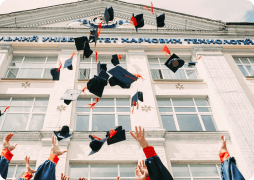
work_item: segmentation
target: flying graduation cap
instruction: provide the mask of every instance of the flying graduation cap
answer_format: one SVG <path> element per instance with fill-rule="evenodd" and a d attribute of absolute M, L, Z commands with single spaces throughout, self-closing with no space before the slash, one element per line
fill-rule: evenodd
<path fill-rule="evenodd" d="M 118 142 L 126 140 L 125 129 L 122 129 L 122 126 L 118 126 L 113 130 L 112 128 L 109 132 L 108 130 L 106 135 L 107 139 L 107 144 L 109 145 L 114 144 Z"/>
<path fill-rule="evenodd" d="M 107 69 L 107 64 L 100 64 L 100 60 L 97 65 L 97 75 L 99 75 L 101 71 L 102 68 L 106 73 Z"/>
<path fill-rule="evenodd" d="M 144 25 L 144 23 L 143 14 L 139 14 L 134 17 L 134 13 L 131 18 L 130 23 L 132 23 L 135 27 L 137 32 L 137 29 L 143 27 Z"/>
<path fill-rule="evenodd" d="M 88 39 L 85 35 L 84 37 L 74 38 L 75 43 L 77 51 L 82 50 L 83 50 L 83 59 L 84 57 L 89 58 L 93 52 L 90 48 Z"/>
<path fill-rule="evenodd" d="M 53 78 L 53 80 L 59 80 L 60 73 L 60 69 L 58 72 L 58 68 L 52 68 L 50 71 L 51 74 Z"/>
<path fill-rule="evenodd" d="M 139 91 L 132 97 L 131 105 L 132 107 L 132 114 L 134 110 L 134 106 L 137 106 L 137 110 L 139 106 L 138 101 L 139 100 L 143 102 L 143 92 Z"/>
<path fill-rule="evenodd" d="M 156 15 L 156 19 L 157 29 L 157 31 L 159 27 L 164 27 L 165 23 L 164 20 L 165 22 L 165 14 L 164 13 L 159 16 L 157 17 Z"/>
<path fill-rule="evenodd" d="M 66 68 L 70 70 L 74 69 L 73 68 L 72 66 L 73 56 L 76 54 L 74 53 L 73 53 L 70 59 L 66 60 L 64 66 L 64 68 Z"/>
<path fill-rule="evenodd" d="M 104 14 L 104 18 L 107 24 L 108 24 L 108 22 L 113 20 L 114 18 L 114 12 L 112 6 L 111 7 L 107 9 L 106 7 Z"/>
<path fill-rule="evenodd" d="M 188 66 L 195 66 L 197 62 L 196 62 L 190 61 L 192 62 L 188 62 Z"/>
<path fill-rule="evenodd" d="M 185 61 L 178 57 L 178 56 L 174 54 L 165 62 L 165 66 L 166 66 L 172 71 L 175 73 L 176 71 L 184 65 Z"/>
<path fill-rule="evenodd" d="M 0 118 L 3 114 L 4 116 L 4 114 L 10 107 L 11 106 L 7 106 L 5 110 L 4 109 L 4 113 L 3 112 L 2 114 L 0 109 Z"/>
<path fill-rule="evenodd" d="M 61 100 L 64 100 L 64 102 L 67 106 L 68 105 L 72 102 L 70 101 L 75 101 L 81 93 L 82 92 L 81 90 L 73 89 L 67 89 L 63 96 L 62 95 Z"/>
<path fill-rule="evenodd" d="M 130 85 L 127 85 L 121 81 L 116 78 L 112 76 L 109 80 L 109 83 L 111 87 L 118 85 L 121 86 L 119 87 L 126 89 L 124 88 L 129 89 L 130 87 Z"/>
<path fill-rule="evenodd" d="M 120 64 L 119 61 L 117 54 L 113 54 L 115 55 L 112 55 L 111 63 L 115 66 L 118 64 Z"/>
<path fill-rule="evenodd" d="M 56 136 L 58 141 L 60 141 L 64 139 L 72 137 L 72 134 L 71 134 L 68 126 L 63 126 L 61 130 L 59 131 L 53 131 L 55 135 Z"/>
<path fill-rule="evenodd" d="M 93 135 L 89 135 L 89 138 L 92 140 L 89 145 L 92 150 L 89 155 L 91 155 L 99 151 L 104 144 L 106 142 L 107 138 L 101 139 Z"/>
<path fill-rule="evenodd" d="M 95 42 L 95 47 L 97 42 L 99 35 L 98 31 L 99 33 L 98 28 L 98 26 L 96 29 L 90 30 L 89 42 Z"/>

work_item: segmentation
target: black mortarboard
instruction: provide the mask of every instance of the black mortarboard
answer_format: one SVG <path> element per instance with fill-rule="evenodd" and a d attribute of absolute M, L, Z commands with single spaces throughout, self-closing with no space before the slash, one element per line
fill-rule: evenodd
<path fill-rule="evenodd" d="M 100 60 L 97 65 L 97 74 L 98 76 L 102 68 L 104 71 L 107 71 L 107 64 L 100 64 Z"/>
<path fill-rule="evenodd" d="M 64 103 L 68 105 L 69 105 L 71 101 L 75 101 L 81 93 L 82 92 L 81 90 L 73 89 L 67 89 L 63 96 L 59 99 L 64 100 Z"/>
<path fill-rule="evenodd" d="M 130 85 L 127 85 L 122 82 L 116 78 L 115 77 L 111 77 L 109 80 L 110 87 L 111 86 L 119 85 L 122 89 L 123 88 L 129 89 L 130 87 Z"/>
<path fill-rule="evenodd" d="M 71 134 L 68 126 L 63 126 L 61 130 L 62 131 L 53 131 L 55 135 L 56 136 L 58 141 L 60 141 L 64 139 L 69 138 L 73 135 Z"/>
<path fill-rule="evenodd" d="M 159 16 L 157 17 L 156 18 L 157 27 L 164 27 L 165 23 L 164 24 L 165 18 L 165 14 L 164 13 Z"/>
<path fill-rule="evenodd" d="M 112 6 L 109 8 L 108 7 L 108 12 L 110 16 L 109 21 L 112 21 L 114 18 L 114 12 Z"/>
<path fill-rule="evenodd" d="M 138 101 L 139 100 L 143 102 L 143 93 L 140 91 L 139 91 L 132 97 L 131 106 L 135 105 L 133 106 L 136 106 Z"/>
<path fill-rule="evenodd" d="M 109 77 L 109 76 L 104 69 L 101 69 L 101 70 L 98 76 L 96 77 L 102 78 L 102 79 L 107 81 Z M 105 87 L 107 84 L 106 82 Z"/>
<path fill-rule="evenodd" d="M 95 29 L 91 30 L 90 31 L 89 42 L 92 43 L 90 42 L 95 42 L 95 47 L 98 39 L 98 27 L 94 30 Z"/>
<path fill-rule="evenodd" d="M 123 127 L 122 126 L 118 126 L 113 130 L 107 131 L 106 137 L 108 138 L 107 140 L 107 144 L 109 145 L 122 141 L 126 140 L 125 130 L 121 128 Z"/>
<path fill-rule="evenodd" d="M 86 58 L 88 58 L 92 55 L 90 54 L 93 54 L 93 51 L 91 50 L 88 42 L 85 42 L 85 44 L 83 54 L 83 59 L 85 55 Z"/>
<path fill-rule="evenodd" d="M 188 62 L 188 66 L 195 66 L 197 62 Z"/>
<path fill-rule="evenodd" d="M 143 14 L 139 14 L 135 16 L 136 22 L 137 22 L 137 26 L 135 26 L 137 31 L 137 28 L 140 28 L 144 26 L 144 23 Z M 133 15 L 134 17 L 134 14 Z"/>
<path fill-rule="evenodd" d="M 179 58 L 177 55 L 173 54 L 165 63 L 166 66 L 175 73 L 176 71 L 184 65 L 185 61 Z M 173 62 L 176 62 L 174 61 L 178 61 L 178 65 L 175 67 L 173 66 Z"/>
<path fill-rule="evenodd" d="M 108 24 L 109 18 L 110 20 L 110 15 L 107 8 L 106 7 L 104 14 L 104 18 L 107 24 Z"/>
<path fill-rule="evenodd" d="M 53 80 L 59 80 L 60 72 L 60 70 L 58 71 L 57 72 L 58 68 L 52 68 L 50 71 L 51 74 L 53 78 Z"/>
<path fill-rule="evenodd" d="M 90 147 L 92 150 L 89 155 L 91 155 L 99 151 L 105 142 L 106 142 L 107 138 L 105 138 L 101 140 L 97 137 L 92 135 L 89 135 L 89 138 L 91 138 L 92 142 L 90 142 Z"/>
<path fill-rule="evenodd" d="M 101 72 L 103 71 L 107 74 L 104 70 L 102 70 L 101 71 L 100 73 L 99 76 L 94 76 L 94 78 L 90 79 L 88 83 L 87 84 L 87 88 L 89 91 L 90 92 L 95 95 L 99 97 L 101 97 L 105 86 L 107 85 L 107 79 L 104 79 L 104 77 L 100 77 L 100 74 L 103 73 Z"/>
<path fill-rule="evenodd" d="M 67 68 L 67 69 L 72 70 L 73 69 L 72 64 L 73 57 L 65 61 L 64 68 L 68 67 Z"/>
<path fill-rule="evenodd" d="M 117 66 L 113 68 L 109 71 L 108 72 L 114 77 L 120 81 L 126 86 L 130 86 L 135 80 L 136 82 L 138 78 L 132 74 L 130 73 L 126 70 L 120 66 Z"/>
<path fill-rule="evenodd" d="M 3 114 L 4 116 L 4 113 L 1 113 L 1 109 L 0 112 L 0 118 Z"/>
<path fill-rule="evenodd" d="M 82 37 L 74 38 L 75 43 L 77 51 L 85 49 L 84 48 L 85 42 L 89 41 L 88 40 L 86 36 Z"/>
<path fill-rule="evenodd" d="M 112 58 L 111 61 L 114 66 L 117 66 L 115 65 L 119 64 L 119 60 L 117 54 L 113 55 L 112 54 Z"/>

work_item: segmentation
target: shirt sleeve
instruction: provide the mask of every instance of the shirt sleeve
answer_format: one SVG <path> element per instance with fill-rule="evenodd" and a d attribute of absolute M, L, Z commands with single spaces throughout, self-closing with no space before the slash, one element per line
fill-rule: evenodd
<path fill-rule="evenodd" d="M 22 178 L 26 180 L 30 180 L 33 176 L 32 174 L 33 173 L 25 172 L 22 177 Z"/>
<path fill-rule="evenodd" d="M 13 156 L 13 155 L 9 150 L 5 149 L 3 149 L 1 155 L 2 156 L 4 157 L 10 162 Z"/>
<path fill-rule="evenodd" d="M 227 151 L 224 152 L 219 154 L 220 159 L 221 163 L 221 164 L 230 157 L 229 152 Z"/>
<path fill-rule="evenodd" d="M 50 154 L 49 160 L 55 163 L 56 164 L 57 164 L 59 160 L 58 156 L 54 154 Z"/>
<path fill-rule="evenodd" d="M 145 148 L 143 148 L 143 150 L 146 156 L 146 158 L 149 158 L 157 155 L 155 151 L 153 146 L 149 146 Z"/>

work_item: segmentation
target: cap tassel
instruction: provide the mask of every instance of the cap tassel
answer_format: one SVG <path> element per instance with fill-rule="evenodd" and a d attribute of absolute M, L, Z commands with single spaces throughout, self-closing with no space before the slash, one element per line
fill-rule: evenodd
<path fill-rule="evenodd" d="M 136 81 L 138 81 L 136 79 L 127 75 L 123 75 L 130 78 Z"/>
<path fill-rule="evenodd" d="M 122 56 L 123 55 L 118 55 L 118 59 L 120 60 Z"/>
<path fill-rule="evenodd" d="M 132 16 L 130 22 L 131 23 L 136 27 L 137 26 L 137 22 L 136 18 Z"/>
<path fill-rule="evenodd" d="M 82 91 L 84 93 L 85 93 L 84 97 L 86 97 L 86 95 L 85 91 L 87 88 L 88 87 L 84 87 Z"/>
<path fill-rule="evenodd" d="M 71 57 L 72 59 L 73 57 L 75 54 L 75 53 L 74 51 Z"/>
<path fill-rule="evenodd" d="M 60 60 L 59 67 L 57 70 L 58 73 L 62 67 L 62 64 Z"/>
<path fill-rule="evenodd" d="M 102 27 L 102 23 L 103 22 L 99 23 L 98 27 L 99 29 L 99 31 Z"/>
<path fill-rule="evenodd" d="M 99 102 L 99 98 L 97 96 L 96 101 L 96 102 L 91 104 L 87 104 L 90 106 L 89 109 L 94 109 L 96 104 Z"/>
<path fill-rule="evenodd" d="M 8 105 L 4 111 L 5 112 L 11 107 L 9 106 Z"/>
<path fill-rule="evenodd" d="M 137 101 L 137 111 L 139 107 L 139 103 Z"/>
<path fill-rule="evenodd" d="M 108 139 L 112 138 L 117 132 L 116 130 L 111 129 L 109 134 L 109 138 Z"/>
<path fill-rule="evenodd" d="M 151 8 L 149 9 L 148 7 L 144 6 L 144 9 L 146 9 L 152 12 L 152 14 L 154 14 L 153 9 L 153 3 L 151 1 Z"/>
<path fill-rule="evenodd" d="M 102 139 L 94 135 L 92 135 L 92 137 L 98 140 L 102 140 Z"/>
<path fill-rule="evenodd" d="M 139 74 L 132 74 L 138 78 L 141 78 L 143 80 L 145 79 Z"/>
<path fill-rule="evenodd" d="M 198 60 L 202 59 L 201 58 L 201 56 L 199 56 Z"/>
<path fill-rule="evenodd" d="M 98 52 L 96 51 L 95 51 L 95 59 L 97 63 Z"/>
<path fill-rule="evenodd" d="M 163 49 L 161 50 L 165 52 L 168 57 L 167 53 L 168 54 L 171 56 L 171 53 L 166 45 L 165 45 Z"/>
<path fill-rule="evenodd" d="M 132 111 L 132 115 L 134 112 L 134 108 L 136 105 L 135 101 L 134 103 L 133 101 Z"/>

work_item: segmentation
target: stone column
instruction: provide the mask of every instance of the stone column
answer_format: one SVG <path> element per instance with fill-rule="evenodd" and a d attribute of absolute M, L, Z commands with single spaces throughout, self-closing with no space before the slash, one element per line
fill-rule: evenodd
<path fill-rule="evenodd" d="M 9 44 L 2 44 L 0 47 L 0 77 L 3 77 L 5 72 L 6 72 L 5 70 L 7 69 L 8 65 L 8 60 L 12 54 L 13 50 L 12 46 L 11 44 L 7 45 Z"/>

